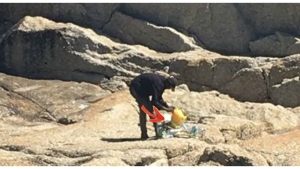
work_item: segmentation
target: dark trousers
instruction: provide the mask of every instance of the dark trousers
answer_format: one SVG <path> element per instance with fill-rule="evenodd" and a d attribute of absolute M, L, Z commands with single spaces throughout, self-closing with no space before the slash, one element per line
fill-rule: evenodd
<path fill-rule="evenodd" d="M 145 135 L 143 136 L 147 135 L 147 128 L 146 126 L 147 114 L 140 108 L 144 105 L 147 110 L 151 113 L 155 115 L 154 111 L 153 110 L 153 106 L 149 98 L 150 97 L 142 97 L 138 96 L 133 87 L 130 87 L 130 92 L 131 94 L 135 99 L 138 104 L 139 108 L 139 115 L 140 127 L 142 136 Z M 155 130 L 156 135 L 157 135 L 157 131 L 156 129 L 157 123 L 153 123 L 153 126 Z M 152 118 L 150 115 L 149 118 Z"/>

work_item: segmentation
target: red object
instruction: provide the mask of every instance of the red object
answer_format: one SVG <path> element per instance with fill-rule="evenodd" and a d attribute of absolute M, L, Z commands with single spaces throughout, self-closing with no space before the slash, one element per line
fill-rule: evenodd
<path fill-rule="evenodd" d="M 143 111 L 151 117 L 153 118 L 150 118 L 150 122 L 160 122 L 164 120 L 165 119 L 161 113 L 160 113 L 156 107 L 154 107 L 154 110 L 156 114 L 156 116 L 148 111 L 144 106 L 144 104 L 141 108 Z"/>

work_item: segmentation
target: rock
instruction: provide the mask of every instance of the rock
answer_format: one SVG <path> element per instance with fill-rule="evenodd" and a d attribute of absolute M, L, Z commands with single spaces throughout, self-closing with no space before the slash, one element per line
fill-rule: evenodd
<path fill-rule="evenodd" d="M 267 88 L 264 75 L 262 69 L 257 67 L 254 59 L 238 57 L 225 58 L 216 56 L 212 58 L 203 58 L 187 59 L 179 58 L 174 62 L 170 65 L 170 71 L 175 71 L 180 75 L 179 79 L 181 83 L 186 83 L 191 90 L 201 91 L 210 89 L 203 89 L 203 85 L 212 89 L 216 89 L 224 93 L 229 94 L 233 97 L 239 100 L 243 101 L 247 101 L 262 102 L 268 97 L 267 92 Z M 184 66 L 184 69 L 180 68 Z M 247 85 L 245 86 L 245 82 Z"/>
<path fill-rule="evenodd" d="M 99 29 L 106 24 L 109 20 L 112 13 L 118 8 L 119 4 L 115 3 L 116 4 L 102 3 L 104 4 L 99 3 L 73 4 L 50 4 L 52 3 L 46 4 L 42 3 L 28 4 L 25 3 L 21 4 L 6 3 L 8 4 L 1 4 L 0 9 L 2 18 L 10 21 L 14 24 L 26 16 L 39 16 L 47 18 L 59 22 L 70 22 L 86 27 L 86 26 Z"/>
<path fill-rule="evenodd" d="M 257 56 L 273 56 L 271 57 L 278 56 L 288 56 L 294 54 L 296 54 L 300 52 L 300 50 L 299 46 L 300 42 L 299 38 L 283 33 L 277 32 L 273 35 L 271 35 L 266 37 L 249 43 L 249 46 L 252 53 Z"/>
<path fill-rule="evenodd" d="M 193 92 L 178 91 L 174 92 L 167 91 L 168 94 L 165 96 L 169 103 L 184 110 L 188 115 L 190 117 L 189 120 L 198 122 L 203 121 L 203 117 L 213 117 L 206 121 L 205 125 L 212 125 L 217 127 L 221 131 L 225 129 L 228 130 L 232 130 L 239 134 L 240 131 L 244 132 L 245 136 L 240 136 L 245 138 L 249 136 L 254 137 L 260 136 L 261 132 L 264 131 L 271 133 L 275 133 L 281 131 L 288 131 L 293 129 L 298 126 L 299 122 L 299 118 L 293 112 L 283 108 L 284 107 L 277 106 L 267 103 L 262 104 L 260 103 L 247 103 L 238 102 L 234 100 L 227 95 L 220 94 L 219 92 L 214 91 L 197 93 Z M 250 132 L 246 130 L 242 129 L 244 125 L 250 126 Z"/>
<path fill-rule="evenodd" d="M 298 54 L 296 54 L 294 55 L 280 59 L 276 62 L 271 65 L 269 69 L 269 75 L 268 79 L 269 87 L 272 87 L 273 85 L 280 84 L 282 83 L 284 79 L 295 78 L 293 77 L 299 76 L 300 66 L 300 55 Z"/>
<path fill-rule="evenodd" d="M 206 132 L 205 130 L 205 133 L 203 137 L 203 140 L 209 144 L 215 144 L 224 143 L 225 141 L 225 140 L 222 133 L 220 131 L 218 127 L 208 126 L 200 126 L 201 128 L 205 128 Z"/>
<path fill-rule="evenodd" d="M 170 29 L 174 29 L 179 32 L 195 39 L 198 45 L 209 50 L 229 55 L 246 55 L 251 53 L 249 46 L 251 46 L 253 53 L 258 53 L 270 51 L 270 48 L 266 48 L 258 44 L 261 38 L 267 36 L 272 35 L 276 32 L 285 32 L 292 35 L 299 36 L 298 23 L 299 17 L 297 16 L 300 6 L 292 4 L 285 4 L 281 5 L 275 4 L 212 4 L 208 3 L 200 4 L 123 4 L 113 3 L 97 4 L 93 3 L 67 4 L 8 4 L 0 4 L 0 23 L 8 22 L 12 24 L 16 23 L 25 16 L 41 16 L 59 22 L 70 22 L 85 27 L 93 28 L 96 32 L 101 32 L 105 25 L 120 23 L 115 21 L 121 18 L 116 17 L 117 13 L 131 17 L 137 20 L 145 21 L 153 25 L 158 25 L 168 32 L 174 35 Z M 131 35 L 118 34 L 117 39 L 127 39 L 128 42 L 133 40 L 129 37 L 136 37 Z M 288 52 L 294 53 L 298 51 L 297 43 Z M 142 40 L 136 40 L 136 44 L 141 41 L 150 43 L 147 47 L 152 48 L 154 43 Z M 254 47 L 248 43 L 253 42 L 254 40 L 258 47 Z M 154 26 L 146 26 L 142 31 L 148 30 Z M 278 49 L 274 49 L 272 53 L 278 53 Z M 163 31 L 155 28 L 156 31 L 161 32 Z M 115 32 L 124 27 L 117 28 Z M 4 28 L 4 32 L 9 28 Z M 133 32 L 133 28 L 128 32 Z M 153 33 L 159 35 L 162 33 Z"/>
<path fill-rule="evenodd" d="M 204 114 L 215 117 L 210 120 L 201 120 L 207 124 L 194 124 L 187 121 L 188 125 L 196 125 L 207 129 L 205 136 L 213 141 L 214 145 L 209 145 L 205 141 L 194 139 L 173 138 L 143 141 L 139 140 L 140 134 L 138 124 L 138 116 L 136 112 L 136 105 L 132 104 L 134 100 L 127 89 L 115 92 L 97 101 L 91 102 L 82 115 L 82 121 L 69 125 L 60 125 L 46 122 L 23 121 L 15 115 L 0 119 L 0 149 L 10 152 L 16 152 L 10 158 L 21 164 L 26 163 L 26 159 L 32 159 L 32 165 L 77 165 L 83 165 L 88 166 L 93 165 L 120 166 L 171 166 L 186 165 L 190 166 L 201 165 L 251 165 L 255 166 L 269 165 L 272 158 L 276 160 L 273 164 L 283 165 L 288 164 L 298 164 L 292 160 L 288 162 L 280 159 L 273 150 L 267 147 L 261 149 L 266 152 L 256 150 L 257 143 L 249 146 L 243 146 L 249 141 L 269 137 L 272 133 L 265 135 L 256 136 L 256 129 L 266 130 L 264 123 L 268 122 L 274 126 L 272 132 L 281 129 L 287 129 L 297 121 L 297 116 L 282 107 L 253 103 L 242 103 L 214 91 L 197 93 L 180 90 L 173 92 L 167 91 L 164 96 L 167 102 L 171 103 L 173 98 L 182 104 L 195 109 L 189 113 L 202 118 Z M 18 81 L 22 78 L 13 78 L 5 74 L 2 79 L 4 93 L 11 90 L 19 93 L 42 89 L 42 88 L 27 87 L 29 82 L 34 83 L 38 80 L 31 80 L 23 79 L 22 88 Z M 74 89 L 80 83 L 57 81 L 51 80 L 53 86 L 58 88 L 64 84 L 73 87 L 73 90 L 60 89 L 66 99 L 72 100 L 73 91 L 81 95 L 81 93 Z M 228 141 L 229 145 L 224 145 L 225 138 L 224 134 L 226 130 L 234 132 L 236 138 Z M 292 143 L 287 144 L 285 139 L 278 140 L 281 150 L 285 147 L 292 147 Z M 62 95 L 55 96 L 43 93 L 48 96 L 50 104 L 51 98 L 57 98 L 55 104 L 61 100 Z M 152 125 L 148 122 L 149 135 L 154 136 Z M 4 164 L 7 160 L 7 156 L 1 156 L 0 159 Z M 36 84 L 47 84 L 48 80 L 40 80 Z M 299 153 L 296 148 L 292 153 L 297 157 Z M 93 85 L 89 87 L 101 90 L 99 86 Z M 9 97 L 4 94 L 4 102 Z M 65 110 L 61 115 L 69 115 Z M 274 137 L 281 135 L 287 137 L 278 132 Z M 269 143 L 265 140 L 261 146 Z M 94 93 L 98 93 L 90 89 Z M 27 158 L 23 158 L 25 154 Z"/>
<path fill-rule="evenodd" d="M 57 121 L 60 123 L 74 123 L 83 120 L 82 115 L 86 109 L 90 106 L 90 104 L 110 94 L 110 92 L 106 91 L 95 85 L 85 83 L 67 82 L 48 80 L 44 80 L 36 81 L 28 79 L 1 74 L 0 75 L 0 86 L 3 96 L 0 102 L 2 104 L 1 109 L 8 111 L 1 117 L 9 119 L 13 114 L 30 121 L 39 121 L 42 119 L 47 119 L 53 121 Z"/>
<path fill-rule="evenodd" d="M 226 146 L 220 146 L 216 147 L 212 146 L 205 149 L 203 154 L 200 158 L 199 163 L 200 164 L 203 162 L 210 162 L 208 161 L 216 162 L 224 166 L 258 166 L 256 165 L 264 166 L 268 166 L 268 164 L 266 160 L 260 155 L 256 153 L 252 152 L 248 153 L 244 150 L 237 146 L 233 146 L 229 147 L 225 145 Z"/>
<path fill-rule="evenodd" d="M 124 153 L 123 160 L 123 161 L 131 166 L 148 166 L 152 164 L 161 159 L 166 159 L 165 151 L 161 150 L 152 150 L 146 149 L 148 150 L 130 150 Z"/>
<path fill-rule="evenodd" d="M 127 164 L 120 159 L 115 157 L 102 157 L 104 158 L 95 159 L 91 160 L 91 161 L 84 164 L 81 166 L 128 166 Z"/>
<path fill-rule="evenodd" d="M 186 84 L 182 84 L 177 86 L 176 85 L 176 90 L 182 90 L 190 92 L 188 91 L 190 91 L 187 85 Z"/>
<path fill-rule="evenodd" d="M 41 78 L 46 79 L 58 79 L 68 81 L 87 82 L 99 85 L 114 92 L 126 88 L 132 78 L 137 75 L 144 72 L 158 72 L 168 65 L 169 69 L 168 72 L 163 72 L 164 76 L 174 74 L 180 84 L 186 84 L 191 91 L 206 91 L 217 90 L 234 98 L 241 101 L 262 102 L 271 101 L 270 96 L 271 87 L 275 84 L 280 83 L 285 78 L 291 78 L 299 75 L 298 55 L 294 55 L 286 58 L 278 59 L 256 59 L 244 57 L 227 57 L 206 51 L 200 50 L 191 51 L 178 54 L 162 54 L 138 45 L 134 46 L 127 45 L 115 42 L 90 30 L 71 24 L 58 23 L 39 17 L 26 17 L 17 24 L 8 32 L 5 35 L 0 42 L 1 64 L 0 70 L 6 73 L 37 79 Z M 63 59 L 59 56 L 64 56 Z"/>
<path fill-rule="evenodd" d="M 8 29 L 12 26 L 14 25 L 10 22 L 3 22 L 2 24 L 1 22 L 0 29 L 0 36 L 1 38 L 3 34 L 4 35 Z"/>
<path fill-rule="evenodd" d="M 225 86 L 228 83 L 237 76 L 237 73 L 243 69 L 247 68 L 251 68 L 255 66 L 254 60 L 250 58 L 236 57 L 229 58 L 227 57 L 217 57 L 219 58 L 214 58 L 212 64 L 213 62 L 213 66 L 212 73 L 213 73 L 212 78 L 212 86 L 215 88 L 221 88 Z"/>
<path fill-rule="evenodd" d="M 109 22 L 109 23 L 104 26 L 103 32 L 114 38 L 120 39 L 122 41 L 128 44 L 140 44 L 148 47 L 157 51 L 170 53 L 175 52 L 182 52 L 190 50 L 197 48 L 193 41 L 184 35 L 176 31 L 175 29 L 171 28 L 157 26 L 150 23 L 139 20 L 123 14 L 118 12 L 115 12 Z"/>
<path fill-rule="evenodd" d="M 32 160 L 29 155 L 19 152 L 12 152 L 8 151 L 0 150 L 2 158 L 1 156 L 0 166 L 32 166 L 36 165 Z"/>
<path fill-rule="evenodd" d="M 273 4 L 265 3 L 249 4 L 245 4 L 239 3 L 241 4 L 236 4 L 237 9 L 238 9 L 245 20 L 248 20 L 248 23 L 253 26 L 253 27 L 259 35 L 269 35 L 273 34 L 277 31 L 280 31 L 289 33 L 299 35 L 299 26 L 300 26 L 299 22 L 300 17 L 294 14 L 300 9 L 300 4 L 288 4 L 290 3 L 282 4 Z"/>
<path fill-rule="evenodd" d="M 110 62 L 112 53 L 119 52 L 126 50 L 130 50 L 130 47 L 115 43 L 104 36 L 98 36 L 96 33 L 89 29 L 85 29 L 71 24 L 56 23 L 47 19 L 39 17 L 25 17 L 8 32 L 0 42 L 1 64 L 1 71 L 23 76 L 37 78 L 57 78 L 63 80 L 67 80 L 84 81 L 96 84 L 99 84 L 103 77 L 112 77 L 118 73 L 132 76 L 135 74 L 124 70 L 124 72 L 118 72 L 118 66 L 108 62 Z"/>
<path fill-rule="evenodd" d="M 297 77 L 299 76 L 300 66 L 299 61 L 300 57 L 299 53 L 291 56 L 283 58 L 279 60 L 275 63 L 270 66 L 267 80 L 268 84 L 268 92 L 271 100 L 274 104 L 278 104 L 284 106 L 291 107 L 295 107 L 299 106 L 298 96 L 295 95 L 295 91 L 297 91 L 297 83 L 298 85 Z M 285 100 L 282 99 L 285 98 Z"/>
<path fill-rule="evenodd" d="M 223 53 L 239 54 L 248 52 L 248 42 L 254 38 L 253 30 L 245 22 L 238 11 L 233 4 L 146 4 L 122 4 L 120 10 L 125 14 L 159 25 L 166 26 L 170 26 L 181 32 L 187 32 L 184 34 L 193 34 L 204 46 L 207 49 Z"/>
<path fill-rule="evenodd" d="M 169 163 L 167 159 L 162 159 L 158 160 L 148 166 L 169 166 L 168 163 Z"/>
<path fill-rule="evenodd" d="M 101 83 L 99 84 L 103 89 L 108 90 L 112 92 L 117 92 L 115 91 L 126 89 L 128 88 L 126 83 L 123 81 L 115 78 L 115 79 L 113 78 L 109 80 L 106 80 L 108 79 L 101 81 Z"/>
<path fill-rule="evenodd" d="M 275 104 L 284 105 L 282 106 L 289 107 L 298 107 L 300 104 L 300 98 L 298 94 L 298 91 L 300 88 L 299 76 L 292 79 L 285 79 L 281 84 L 275 85 L 272 86 L 270 96 L 271 94 L 271 98 Z"/>
<path fill-rule="evenodd" d="M 242 101 L 259 102 L 264 102 L 268 97 L 268 92 L 264 74 L 263 70 L 260 68 L 244 68 L 234 74 L 232 78 L 232 79 L 220 90 L 225 92 L 226 93 L 230 93 L 230 95 L 237 99 Z"/>
<path fill-rule="evenodd" d="M 298 140 L 300 135 L 299 133 L 299 129 L 283 134 L 269 135 L 262 137 L 260 137 L 240 143 L 240 146 L 244 148 L 250 149 L 260 154 L 265 157 L 265 158 L 271 166 L 295 166 L 299 165 L 299 161 L 295 160 L 299 157 L 299 150 L 298 152 L 299 145 L 300 145 Z M 283 148 L 282 145 L 286 145 Z"/>
<path fill-rule="evenodd" d="M 192 151 L 187 153 L 182 156 L 178 156 L 174 158 L 170 159 L 170 166 L 196 166 L 199 160 L 202 153 L 202 151 Z"/>

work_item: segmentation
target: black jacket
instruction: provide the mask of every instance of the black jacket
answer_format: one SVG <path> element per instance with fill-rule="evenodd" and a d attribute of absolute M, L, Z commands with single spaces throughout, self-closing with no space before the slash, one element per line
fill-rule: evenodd
<path fill-rule="evenodd" d="M 152 100 L 151 101 L 154 106 L 160 110 L 162 109 L 162 106 L 167 107 L 169 107 L 165 101 L 163 100 L 162 96 L 165 89 L 165 85 L 166 78 L 162 76 L 152 73 L 144 73 L 134 78 L 131 82 L 131 87 L 135 90 L 136 94 L 140 97 L 147 97 L 152 96 Z"/>

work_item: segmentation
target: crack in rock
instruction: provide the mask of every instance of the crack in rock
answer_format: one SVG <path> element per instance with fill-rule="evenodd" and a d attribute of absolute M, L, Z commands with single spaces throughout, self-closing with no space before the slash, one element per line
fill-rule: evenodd
<path fill-rule="evenodd" d="M 211 161 L 216 162 L 224 166 L 253 166 L 253 165 L 248 158 L 234 155 L 230 152 L 226 151 L 218 151 L 220 150 L 211 151 L 207 149 L 206 149 L 203 154 L 200 158 L 198 162 L 198 165 L 204 162 L 204 163 L 207 162 Z"/>

